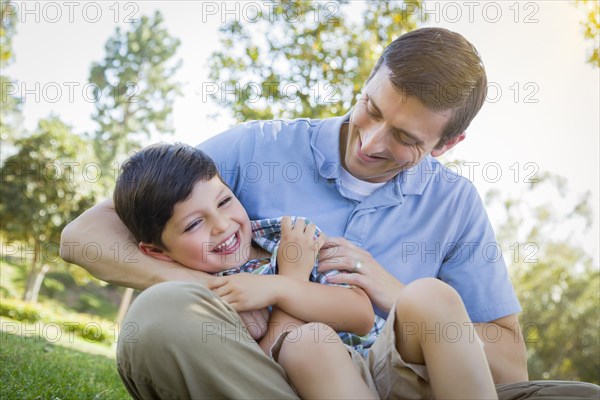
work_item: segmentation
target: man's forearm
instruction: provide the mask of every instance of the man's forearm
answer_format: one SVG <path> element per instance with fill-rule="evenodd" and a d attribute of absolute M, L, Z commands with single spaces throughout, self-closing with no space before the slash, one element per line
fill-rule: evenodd
<path fill-rule="evenodd" d="M 62 232 L 60 249 L 62 257 L 65 261 L 79 265 L 84 268 L 94 276 L 109 283 L 143 290 L 157 283 L 171 280 L 194 281 L 202 282 L 209 275 L 186 268 L 176 263 L 165 262 L 145 255 L 140 252 L 132 236 L 115 212 L 111 200 L 107 200 L 92 207 L 67 226 Z"/>
<path fill-rule="evenodd" d="M 480 323 L 474 324 L 478 334 L 485 344 L 484 348 L 495 384 L 519 382 L 528 380 L 526 347 L 520 329 L 517 317 L 513 315 L 488 323 Z"/>

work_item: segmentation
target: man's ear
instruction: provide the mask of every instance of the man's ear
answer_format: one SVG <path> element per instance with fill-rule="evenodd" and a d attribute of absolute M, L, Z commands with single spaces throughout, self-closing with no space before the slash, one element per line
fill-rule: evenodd
<path fill-rule="evenodd" d="M 457 136 L 456 136 L 445 143 L 443 147 L 439 149 L 435 149 L 431 151 L 431 155 L 434 157 L 439 157 L 462 141 L 466 138 L 466 132 L 463 132 L 463 133 Z"/>
<path fill-rule="evenodd" d="M 144 254 L 160 260 L 173 262 L 174 260 L 163 252 L 163 251 L 154 245 L 143 242 L 140 242 L 138 246 L 140 251 Z"/>

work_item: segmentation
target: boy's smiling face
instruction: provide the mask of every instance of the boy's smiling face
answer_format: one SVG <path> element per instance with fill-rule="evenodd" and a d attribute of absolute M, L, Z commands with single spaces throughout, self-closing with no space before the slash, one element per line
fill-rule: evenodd
<path fill-rule="evenodd" d="M 217 175 L 208 181 L 197 181 L 189 198 L 175 205 L 173 214 L 166 224 L 162 234 L 162 240 L 166 248 L 161 250 L 154 246 L 149 244 L 140 243 L 140 248 L 144 253 L 163 260 L 176 261 L 187 267 L 210 273 L 214 273 L 242 266 L 249 260 L 251 240 L 251 227 L 249 218 L 244 208 L 228 187 L 221 180 Z"/>

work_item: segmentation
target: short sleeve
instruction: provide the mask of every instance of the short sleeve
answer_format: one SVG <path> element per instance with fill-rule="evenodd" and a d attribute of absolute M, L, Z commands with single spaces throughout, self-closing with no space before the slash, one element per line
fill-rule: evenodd
<path fill-rule="evenodd" d="M 238 125 L 207 140 L 197 146 L 201 150 L 207 153 L 214 161 L 224 182 L 228 185 L 235 195 L 239 197 L 244 181 L 244 177 L 241 171 L 252 162 L 254 154 L 255 144 L 255 137 L 254 124 L 251 122 Z"/>
<path fill-rule="evenodd" d="M 447 254 L 441 267 L 438 277 L 458 291 L 464 302 L 469 315 L 473 322 L 488 322 L 502 317 L 520 312 L 521 308 L 509 278 L 507 269 L 502 255 L 502 251 L 495 238 L 494 233 L 480 197 L 473 185 L 469 183 L 467 196 L 465 200 L 469 207 L 463 207 L 463 212 L 460 217 L 463 221 L 456 233 L 459 240 L 455 242 L 451 250 Z"/>

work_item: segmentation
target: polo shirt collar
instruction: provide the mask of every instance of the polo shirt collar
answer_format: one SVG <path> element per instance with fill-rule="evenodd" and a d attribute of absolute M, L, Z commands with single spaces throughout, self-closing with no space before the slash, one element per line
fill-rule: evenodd
<path fill-rule="evenodd" d="M 320 176 L 326 179 L 339 179 L 340 176 L 341 162 L 339 151 L 340 139 L 340 131 L 343 123 L 349 120 L 350 112 L 341 117 L 335 117 L 322 120 L 321 123 L 317 125 L 315 133 L 311 136 L 311 146 Z"/>
<path fill-rule="evenodd" d="M 343 123 L 348 121 L 350 116 L 351 111 L 345 115 L 340 117 L 335 117 L 322 120 L 316 127 L 316 131 L 311 138 L 311 145 L 317 168 L 321 177 L 325 179 L 339 179 L 340 175 L 341 163 L 339 151 L 340 131 Z M 405 195 L 421 195 L 432 178 L 435 169 L 430 155 L 427 155 L 415 166 L 407 170 L 403 171 L 390 182 L 380 189 L 391 189 L 387 186 L 393 185 L 392 192 L 401 198 Z"/>

